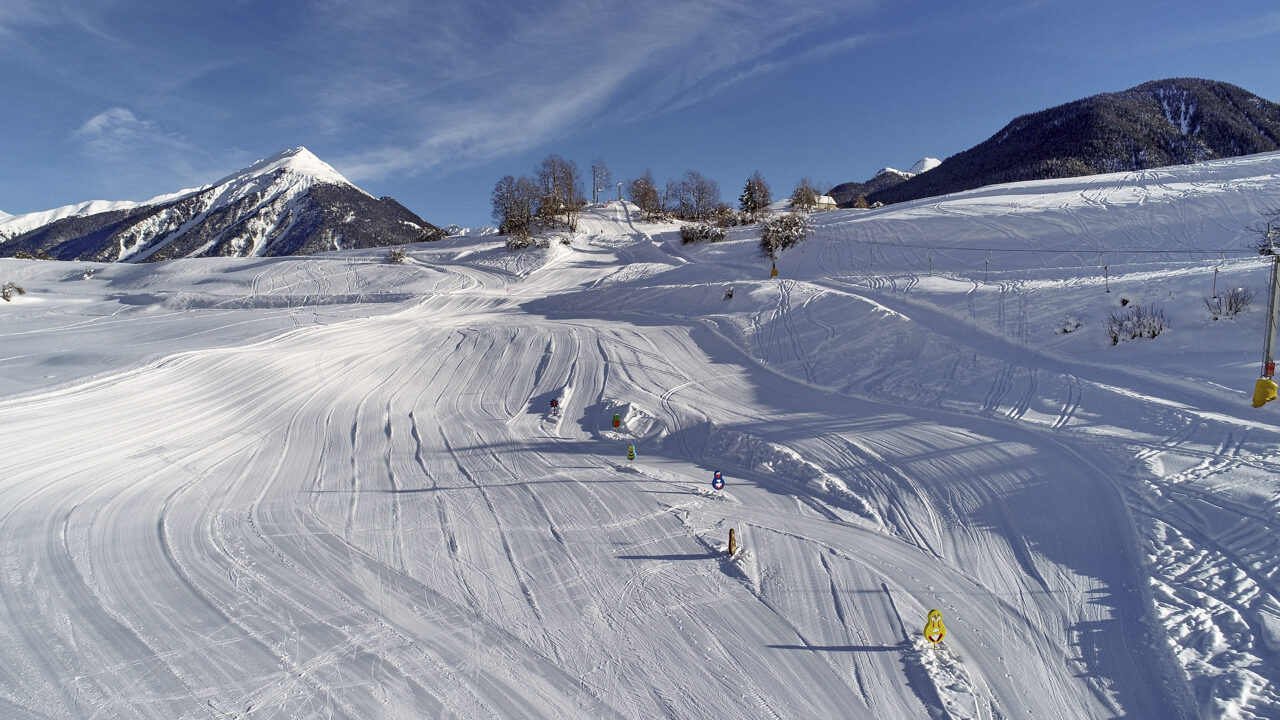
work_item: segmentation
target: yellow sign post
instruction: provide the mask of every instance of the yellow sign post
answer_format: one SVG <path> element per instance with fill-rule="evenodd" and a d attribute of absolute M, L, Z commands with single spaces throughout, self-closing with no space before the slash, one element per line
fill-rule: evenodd
<path fill-rule="evenodd" d="M 924 629 L 924 636 L 926 640 L 935 645 L 943 640 L 946 635 L 946 627 L 942 620 L 942 613 L 936 609 L 931 609 L 928 614 L 928 620 Z"/>
<path fill-rule="evenodd" d="M 634 445 L 629 445 L 627 453 L 627 459 L 633 462 L 636 456 Z"/>
<path fill-rule="evenodd" d="M 1266 403 L 1277 398 L 1278 384 L 1268 377 L 1262 377 L 1256 381 L 1252 404 L 1254 408 L 1259 408 Z"/>
<path fill-rule="evenodd" d="M 731 557 L 736 553 L 737 546 L 736 541 L 735 530 L 731 527 L 729 530 L 728 552 Z"/>

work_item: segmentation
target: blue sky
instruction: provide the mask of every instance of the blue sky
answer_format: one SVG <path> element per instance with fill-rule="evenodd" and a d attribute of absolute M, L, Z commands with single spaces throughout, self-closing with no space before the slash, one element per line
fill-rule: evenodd
<path fill-rule="evenodd" d="M 866 179 L 883 166 L 907 167 L 923 156 L 945 158 L 987 138 L 1017 115 L 1160 78 L 1194 76 L 1230 82 L 1274 101 L 1280 98 L 1280 7 L 1274 2 L 1125 2 L 1025 0 L 811 2 L 798 0 L 436 0 L 310 0 L 183 2 L 143 0 L 1 0 L 0 19 L 0 210 L 17 214 L 93 199 L 136 200 L 207 183 L 279 150 L 303 145 L 375 196 L 388 194 L 433 223 L 488 224 L 490 191 L 499 176 L 526 174 L 546 154 L 559 153 L 584 167 L 601 155 L 620 181 L 650 168 L 660 183 L 691 168 L 719 181 L 725 201 L 735 200 L 747 176 L 758 168 L 780 196 L 804 176 L 827 184 Z"/>

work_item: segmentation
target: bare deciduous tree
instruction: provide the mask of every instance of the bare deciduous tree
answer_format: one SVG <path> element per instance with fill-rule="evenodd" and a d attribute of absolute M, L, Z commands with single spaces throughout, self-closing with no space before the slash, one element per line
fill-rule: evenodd
<path fill-rule="evenodd" d="M 633 204 L 638 206 L 645 218 L 651 220 L 658 219 L 663 213 L 662 200 L 651 172 L 648 168 L 643 175 L 630 181 L 627 185 L 627 194 Z"/>
<path fill-rule="evenodd" d="M 492 216 L 498 226 L 500 234 L 527 236 L 531 229 L 539 197 L 539 191 L 533 180 L 527 177 L 515 178 L 507 176 L 497 182 L 491 195 L 493 207 Z"/>
<path fill-rule="evenodd" d="M 533 180 L 538 190 L 538 205 L 536 213 L 538 218 L 548 223 L 560 223 L 572 230 L 576 227 L 576 216 L 586 201 L 581 188 L 582 182 L 581 173 L 575 161 L 565 159 L 557 154 L 548 155 L 535 169 Z"/>
<path fill-rule="evenodd" d="M 698 221 L 705 221 L 711 219 L 716 209 L 721 203 L 719 186 L 716 182 L 692 170 L 687 170 L 679 181 L 668 182 L 666 206 L 682 219 Z"/>

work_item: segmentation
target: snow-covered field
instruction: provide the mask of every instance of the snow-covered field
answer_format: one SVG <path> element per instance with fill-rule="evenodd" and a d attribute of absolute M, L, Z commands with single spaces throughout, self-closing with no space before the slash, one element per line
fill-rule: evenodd
<path fill-rule="evenodd" d="M 1187 252 L 1246 247 L 1260 211 L 1280 205 L 1280 153 L 1154 171 L 995 187 L 873 211 L 823 213 L 812 238 L 782 255 L 773 280 L 748 228 L 715 245 L 680 246 L 674 225 L 643 225 L 620 203 L 591 207 L 570 244 L 512 254 L 488 236 L 409 246 L 406 264 L 387 264 L 384 251 L 349 251 L 305 258 L 176 261 L 146 266 L 0 260 L 0 278 L 27 289 L 0 312 L 0 717 L 1093 718 L 1280 718 L 1280 439 L 1279 406 L 1249 407 L 1259 366 L 1267 265 L 1256 255 Z M 1109 343 L 1104 319 L 1123 304 L 1162 309 L 1169 328 L 1156 338 Z M 1213 321 L 1205 310 L 1215 285 L 1258 292 L 1243 316 Z M 943 611 L 948 651 L 926 648 L 920 632 L 929 608 Z M 741 549 L 725 553 L 731 527 Z"/>

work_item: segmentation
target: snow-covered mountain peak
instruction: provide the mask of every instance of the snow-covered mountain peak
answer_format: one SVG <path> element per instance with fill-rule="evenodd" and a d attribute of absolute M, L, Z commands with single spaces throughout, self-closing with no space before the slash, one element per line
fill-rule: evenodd
<path fill-rule="evenodd" d="M 910 168 L 908 172 L 915 175 L 928 171 L 940 165 L 942 160 L 930 157 L 924 157 L 918 161 Z"/>
<path fill-rule="evenodd" d="M 267 158 L 261 159 L 247 167 L 220 180 L 214 185 L 222 185 L 244 180 L 273 175 L 279 170 L 283 169 L 300 176 L 306 177 L 318 182 L 355 186 L 332 167 L 323 161 L 304 147 L 298 147 L 281 151 Z"/>
<path fill-rule="evenodd" d="M 906 172 L 890 167 L 885 167 L 877 171 L 873 178 L 889 174 L 900 176 L 910 176 L 911 173 Z"/>

